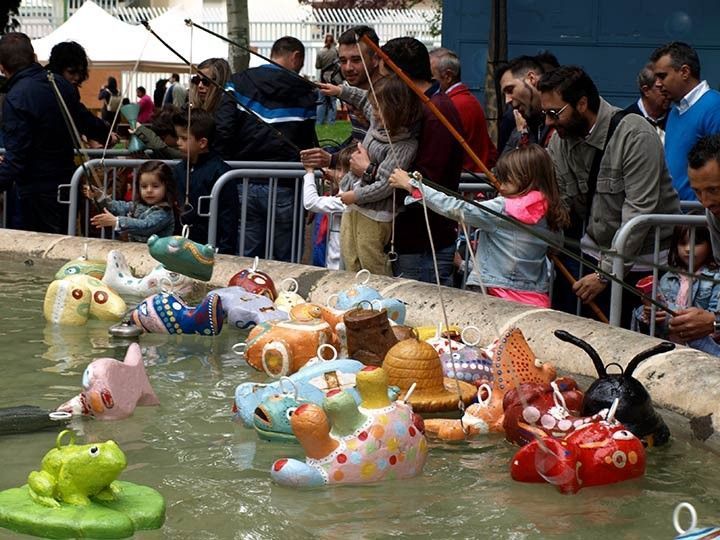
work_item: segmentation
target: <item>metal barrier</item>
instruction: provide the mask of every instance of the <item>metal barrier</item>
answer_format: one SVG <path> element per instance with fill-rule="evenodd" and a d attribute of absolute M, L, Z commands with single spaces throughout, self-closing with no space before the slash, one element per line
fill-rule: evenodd
<path fill-rule="evenodd" d="M 250 178 L 255 179 L 267 179 L 269 187 L 268 202 L 269 211 L 267 216 L 265 236 L 265 259 L 271 259 L 273 251 L 276 214 L 276 202 L 278 182 L 281 179 L 294 179 L 293 192 L 293 215 L 291 241 L 291 262 L 299 263 L 301 258 L 304 232 L 304 210 L 301 199 L 302 190 L 301 181 L 305 173 L 304 169 L 285 170 L 272 168 L 262 169 L 245 168 L 232 170 L 220 176 L 215 183 L 209 196 L 203 196 L 198 198 L 198 216 L 209 217 L 208 228 L 208 245 L 216 245 L 220 198 L 221 191 L 226 183 L 242 178 L 242 191 L 238 190 L 240 197 L 240 204 L 239 253 L 245 253 L 245 232 L 248 202 L 247 198 Z M 209 200 L 209 209 L 207 213 L 201 213 L 200 209 L 204 200 Z"/>
<path fill-rule="evenodd" d="M 626 244 L 630 236 L 636 229 L 654 227 L 653 274 L 655 283 L 653 287 L 653 299 L 656 295 L 660 247 L 660 231 L 661 227 L 680 225 L 688 225 L 694 228 L 701 226 L 707 226 L 707 220 L 705 216 L 675 214 L 671 215 L 655 214 L 648 214 L 634 217 L 619 229 L 613 247 L 614 252 L 612 274 L 620 280 L 624 279 L 625 271 L 624 265 Z M 611 325 L 620 326 L 623 289 L 619 283 L 612 280 L 609 321 Z M 691 246 L 694 247 L 694 234 L 691 234 Z M 691 256 L 690 269 L 694 265 L 693 257 Z M 691 249 L 691 255 L 695 251 Z"/>

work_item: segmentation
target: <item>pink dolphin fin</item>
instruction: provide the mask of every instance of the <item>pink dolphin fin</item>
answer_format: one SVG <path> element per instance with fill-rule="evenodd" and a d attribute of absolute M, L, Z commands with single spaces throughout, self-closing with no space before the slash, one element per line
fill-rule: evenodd
<path fill-rule="evenodd" d="M 107 358 L 101 358 L 94 361 L 87 367 L 83 376 L 83 391 L 77 396 L 60 406 L 57 410 L 93 416 L 101 420 L 115 420 L 127 418 L 132 414 L 136 406 L 152 406 L 160 403 L 151 385 L 145 370 L 139 345 L 134 343 L 129 346 L 124 361 Z"/>

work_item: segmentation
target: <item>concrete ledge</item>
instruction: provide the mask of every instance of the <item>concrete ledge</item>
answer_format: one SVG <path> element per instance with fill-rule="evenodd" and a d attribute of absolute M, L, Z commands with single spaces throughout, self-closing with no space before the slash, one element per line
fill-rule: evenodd
<path fill-rule="evenodd" d="M 555 338 L 552 331 L 564 329 L 589 342 L 598 352 L 605 363 L 616 362 L 624 366 L 634 355 L 659 343 L 657 339 L 556 311 L 530 308 L 469 292 L 442 287 L 442 295 L 450 324 L 478 326 L 483 343 L 488 343 L 511 325 L 520 327 L 537 355 L 554 363 L 561 371 L 594 377 L 596 373 L 590 359 L 580 350 Z M 654 357 L 642 363 L 635 374 L 647 387 L 657 405 L 684 415 L 688 431 L 706 446 L 717 451 L 720 447 L 720 359 L 685 347 L 679 347 L 674 351 Z M 58 266 L 82 254 L 86 243 L 89 258 L 105 259 L 108 250 L 121 249 L 130 265 L 143 276 L 157 264 L 143 244 L 34 233 L 0 228 L 0 255 L 7 260 L 42 259 Z M 331 271 L 315 267 L 270 261 L 261 261 L 260 269 L 272 276 L 278 286 L 285 277 L 298 280 L 300 294 L 313 301 L 324 303 L 330 295 L 348 287 L 356 280 L 352 273 Z M 440 296 L 436 286 L 398 278 L 371 276 L 369 284 L 387 296 L 400 298 L 408 304 L 408 322 L 414 325 L 433 325 L 442 320 Z M 210 287 L 224 287 L 232 275 L 252 264 L 252 259 L 220 255 L 217 260 Z"/>

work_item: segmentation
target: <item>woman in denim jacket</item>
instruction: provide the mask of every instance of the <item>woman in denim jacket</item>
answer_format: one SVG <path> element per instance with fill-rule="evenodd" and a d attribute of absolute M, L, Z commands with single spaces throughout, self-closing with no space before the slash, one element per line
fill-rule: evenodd
<path fill-rule="evenodd" d="M 134 200 L 130 202 L 114 200 L 108 197 L 100 189 L 84 187 L 84 192 L 87 197 L 95 200 L 102 211 L 91 218 L 91 223 L 96 227 L 112 227 L 120 233 L 127 232 L 131 241 L 146 242 L 151 235 L 156 234 L 161 237 L 173 235 L 175 229 L 177 206 L 176 184 L 170 166 L 159 161 L 148 161 L 139 167 L 134 192 Z"/>
<path fill-rule="evenodd" d="M 452 219 L 464 219 L 466 223 L 479 229 L 477 256 L 481 269 L 473 268 L 467 282 L 470 290 L 486 286 L 488 294 L 508 300 L 546 308 L 550 306 L 547 252 L 549 242 L 562 244 L 563 234 L 562 229 L 569 223 L 568 212 L 560 198 L 552 162 L 546 151 L 535 143 L 503 154 L 497 164 L 497 175 L 500 181 L 499 197 L 480 203 L 480 205 L 512 219 L 508 220 L 497 217 L 466 201 L 439 192 L 414 180 L 404 171 L 396 170 L 390 178 L 391 185 L 408 190 L 412 195 L 406 199 L 406 205 L 423 197 L 431 210 Z M 548 241 L 542 240 L 515 224 L 514 220 L 530 227 Z"/>
<path fill-rule="evenodd" d="M 668 266 L 682 270 L 686 273 L 668 272 L 662 276 L 658 284 L 658 301 L 674 311 L 692 307 L 696 307 L 714 313 L 718 311 L 718 303 L 720 295 L 720 269 L 713 258 L 709 230 L 705 227 L 696 227 L 694 265 L 696 269 L 692 278 L 686 274 L 689 270 L 690 246 L 690 234 L 692 229 L 688 226 L 680 225 L 675 227 L 668 256 Z M 634 309 L 631 329 L 648 333 L 651 308 L 648 303 Z M 720 345 L 715 341 L 714 336 L 711 335 L 688 341 L 686 345 L 711 354 L 720 355 Z M 664 310 L 657 309 L 655 314 L 656 336 L 664 338 L 676 338 L 668 335 L 670 318 Z"/>

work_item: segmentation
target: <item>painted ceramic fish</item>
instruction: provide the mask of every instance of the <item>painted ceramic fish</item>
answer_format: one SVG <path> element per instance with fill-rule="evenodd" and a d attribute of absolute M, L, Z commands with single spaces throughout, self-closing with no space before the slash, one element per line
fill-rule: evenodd
<path fill-rule="evenodd" d="M 477 379 L 473 382 L 480 387 L 478 394 L 478 403 L 470 405 L 466 410 L 463 421 L 437 418 L 425 420 L 426 431 L 442 439 L 451 440 L 458 440 L 490 432 L 501 432 L 503 423 L 503 400 L 508 391 L 523 383 L 549 383 L 555 379 L 556 371 L 551 364 L 541 362 L 530 348 L 521 331 L 517 328 L 511 328 L 499 339 L 484 350 L 492 360 L 492 368 L 487 380 Z"/>
<path fill-rule="evenodd" d="M 106 263 L 102 260 L 93 260 L 83 256 L 82 256 L 66 263 L 56 272 L 55 279 L 63 279 L 66 277 L 74 275 L 88 275 L 97 279 L 102 279 L 104 273 L 106 269 Z"/>
<path fill-rule="evenodd" d="M 199 244 L 182 236 L 159 237 L 153 234 L 148 240 L 148 244 L 150 255 L 161 263 L 170 271 L 179 273 L 189 277 L 203 281 L 209 281 L 213 273 L 215 249 L 211 246 Z"/>
<path fill-rule="evenodd" d="M 427 456 L 427 444 L 423 433 L 416 427 L 412 408 L 404 402 L 391 403 L 387 395 L 387 377 L 382 368 L 367 366 L 357 374 L 357 384 L 362 400 L 359 408 L 350 394 L 344 391 L 329 394 L 322 407 L 312 404 L 303 404 L 294 411 L 290 418 L 292 429 L 307 455 L 305 463 L 292 459 L 279 459 L 272 465 L 271 476 L 278 484 L 296 487 L 310 487 L 331 484 L 376 482 L 382 480 L 410 478 L 421 473 Z"/>
<path fill-rule="evenodd" d="M 72 399 L 58 407 L 58 411 L 68 412 L 78 415 L 92 416 L 100 420 L 119 420 L 131 416 L 136 406 L 148 406 L 159 405 L 159 401 L 150 384 L 144 365 L 140 348 L 136 342 L 128 347 L 124 361 L 120 361 L 110 358 L 95 359 L 85 370 L 82 381 L 83 391 Z"/>
<path fill-rule="evenodd" d="M 276 322 L 288 319 L 288 314 L 276 308 L 272 300 L 265 296 L 252 293 L 239 286 L 219 288 L 212 291 L 220 296 L 226 315 L 226 322 L 237 329 L 246 329 L 265 322 Z"/>
<path fill-rule="evenodd" d="M 134 276 L 122 252 L 115 250 L 108 251 L 106 269 L 102 278 L 103 282 L 120 295 L 128 295 L 143 298 L 161 292 L 173 292 L 182 295 L 192 292 L 194 281 L 185 275 L 167 270 L 163 265 L 157 265 L 146 277 L 138 278 Z"/>
<path fill-rule="evenodd" d="M 277 376 L 289 375 L 295 373 L 310 360 L 314 357 L 319 346 L 323 344 L 337 345 L 329 324 L 324 321 L 317 321 L 303 322 L 290 320 L 273 323 L 261 323 L 251 330 L 243 349 L 240 353 L 253 368 Z"/>
<path fill-rule="evenodd" d="M 522 482 L 547 482 L 553 484 L 563 493 L 575 493 L 583 487 L 606 485 L 644 476 L 646 459 L 643 443 L 619 422 L 601 420 L 584 424 L 562 439 L 547 437 L 531 442 L 520 449 L 513 458 L 510 468 L 512 479 Z"/>
<path fill-rule="evenodd" d="M 99 280 L 88 275 L 79 274 L 67 276 L 63 279 L 54 281 L 48 286 L 43 305 L 43 312 L 46 320 L 54 324 L 65 325 L 84 325 L 88 319 L 95 319 L 107 321 L 119 321 L 128 309 L 123 299 Z"/>
<path fill-rule="evenodd" d="M 132 319 L 135 324 L 142 327 L 146 331 L 152 333 L 179 334 L 195 334 L 211 336 L 219 334 L 223 325 L 224 316 L 222 302 L 218 294 L 210 292 L 198 306 L 190 307 L 177 295 L 169 293 L 162 293 L 151 296 L 139 304 L 132 313 Z"/>

